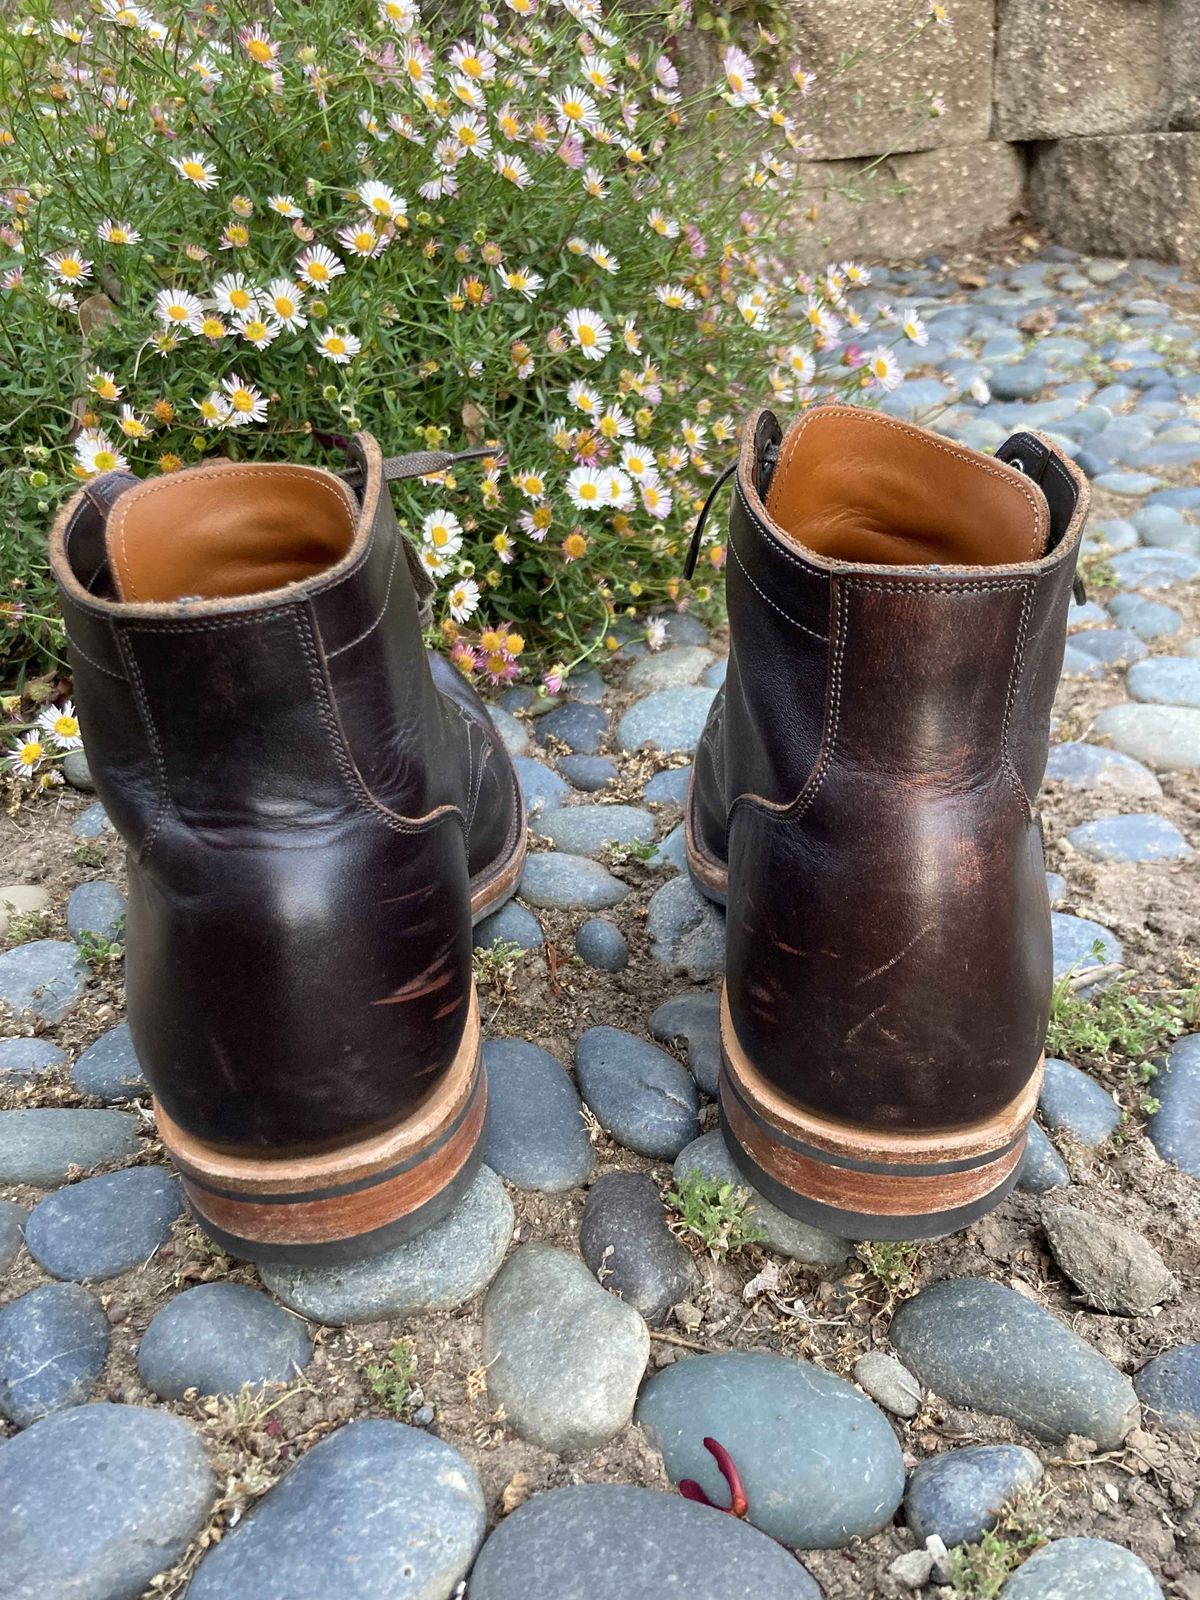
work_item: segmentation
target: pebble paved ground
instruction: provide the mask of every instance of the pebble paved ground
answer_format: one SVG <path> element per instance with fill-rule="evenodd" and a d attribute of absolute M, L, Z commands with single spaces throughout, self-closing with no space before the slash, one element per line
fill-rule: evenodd
<path fill-rule="evenodd" d="M 498 714 L 528 796 L 535 844 L 518 899 L 478 931 L 494 1115 L 484 1171 L 454 1216 L 393 1255 L 334 1270 L 252 1269 L 223 1257 L 194 1229 L 156 1140 L 121 1011 L 121 854 L 100 808 L 72 790 L 17 815 L 0 842 L 0 899 L 15 902 L 0 957 L 0 995 L 17 1015 L 0 1040 L 0 1489 L 0 1594 L 19 1600 L 183 1595 L 199 1600 L 449 1600 L 563 1600 L 682 1594 L 693 1600 L 893 1600 L 950 1577 L 954 1594 L 1015 1600 L 1200 1600 L 1200 1032 L 1184 1032 L 1154 1082 L 1085 1042 L 1052 1063 L 1019 1191 L 969 1233 L 917 1249 L 852 1247 L 757 1204 L 758 1243 L 716 1257 L 681 1240 L 663 1196 L 690 1173 L 733 1176 L 713 1124 L 722 921 L 681 874 L 681 806 L 690 754 L 723 671 L 722 634 L 674 614 L 658 651 L 624 627 L 620 653 L 574 680 L 570 698 L 541 716 L 518 688 Z M 880 273 L 869 291 L 922 314 L 930 334 L 886 408 L 990 449 L 1024 425 L 1049 431 L 1095 481 L 1086 605 L 1074 611 L 1044 802 L 1058 972 L 1101 964 L 1093 997 L 1125 967 L 1142 994 L 1179 996 L 1195 979 L 1200 732 L 1200 291 L 1172 267 L 1080 259 L 1052 250 L 1018 265 Z M 978 1543 L 1000 1503 L 1022 1491 L 1051 1537 L 1005 1584 Z M 743 1477 L 750 1517 L 739 1523 L 670 1492 L 689 1476 L 724 1504 L 729 1494 L 701 1438 L 723 1443 Z"/>

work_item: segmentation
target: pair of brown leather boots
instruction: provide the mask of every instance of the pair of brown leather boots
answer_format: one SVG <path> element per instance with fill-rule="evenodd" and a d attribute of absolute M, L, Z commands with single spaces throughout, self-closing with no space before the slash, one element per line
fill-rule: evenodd
<path fill-rule="evenodd" d="M 112 473 L 85 486 L 61 515 L 51 541 L 95 787 L 128 848 L 127 999 L 134 1046 L 154 1093 L 159 1130 L 202 1225 L 230 1251 L 256 1259 L 329 1260 L 386 1247 L 438 1219 L 468 1187 L 484 1147 L 486 1091 L 471 970 L 472 924 L 516 891 L 525 852 L 524 808 L 512 764 L 479 698 L 447 661 L 422 647 L 426 575 L 394 521 L 387 479 L 440 472 L 455 458 L 432 452 L 385 462 L 372 438 L 359 435 L 341 474 L 301 466 L 217 463 L 146 482 Z M 1017 434 L 992 459 L 867 410 L 825 405 L 805 413 L 784 437 L 769 412 L 750 420 L 737 466 L 728 560 L 730 663 L 698 752 L 687 810 L 688 867 L 703 893 L 728 906 L 721 1118 L 732 1153 L 747 1178 L 785 1210 L 844 1235 L 907 1238 L 946 1232 L 985 1212 L 1014 1182 L 1037 1093 L 1051 982 L 1050 919 L 1036 809 L 1086 499 L 1086 483 L 1040 436 Z"/>

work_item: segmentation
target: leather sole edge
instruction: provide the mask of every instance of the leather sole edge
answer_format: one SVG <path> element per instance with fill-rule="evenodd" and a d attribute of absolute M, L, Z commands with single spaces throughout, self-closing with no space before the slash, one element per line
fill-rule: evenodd
<path fill-rule="evenodd" d="M 241 1156 L 217 1150 L 183 1132 L 156 1102 L 154 1108 L 160 1138 L 180 1174 L 187 1200 L 200 1225 L 231 1253 L 243 1259 L 318 1264 L 376 1253 L 424 1230 L 445 1215 L 467 1189 L 481 1161 L 487 1121 L 487 1083 L 482 1061 L 478 1004 L 473 992 L 468 1023 L 454 1061 L 425 1099 L 397 1127 L 334 1151 L 310 1157 L 272 1159 Z"/>
<path fill-rule="evenodd" d="M 789 1215 L 848 1239 L 914 1239 L 938 1237 L 968 1225 L 998 1204 L 1016 1182 L 1041 1084 L 1043 1064 L 1040 1059 L 1023 1092 L 999 1112 L 972 1125 L 931 1134 L 888 1133 L 834 1122 L 791 1104 L 755 1069 L 737 1042 L 724 992 L 721 1007 L 722 1067 L 719 1095 L 722 1128 L 732 1157 L 750 1182 Z"/>

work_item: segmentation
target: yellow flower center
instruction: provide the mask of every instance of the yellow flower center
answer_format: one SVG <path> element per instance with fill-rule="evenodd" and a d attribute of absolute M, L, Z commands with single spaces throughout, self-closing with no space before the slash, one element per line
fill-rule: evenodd
<path fill-rule="evenodd" d="M 598 499 L 598 487 L 593 483 L 589 481 L 581 484 L 579 490 L 579 499 L 586 501 L 592 501 Z"/>
<path fill-rule="evenodd" d="M 76 258 L 65 257 L 59 263 L 60 274 L 66 279 L 77 279 L 82 276 L 82 263 Z"/>
<path fill-rule="evenodd" d="M 61 738 L 73 738 L 78 736 L 79 730 L 79 725 L 76 717 L 63 714 L 55 718 L 53 728 L 56 735 Z"/>
<path fill-rule="evenodd" d="M 474 147 L 478 142 L 478 136 L 474 128 L 464 125 L 458 131 L 459 140 L 465 147 L 470 148 Z"/>
<path fill-rule="evenodd" d="M 186 160 L 181 164 L 184 176 L 193 181 L 203 181 L 206 176 L 206 169 L 202 163 Z"/>
<path fill-rule="evenodd" d="M 329 281 L 329 272 L 325 265 L 318 261 L 311 261 L 306 268 L 307 276 L 314 282 L 323 283 Z"/>
<path fill-rule="evenodd" d="M 291 318 L 295 312 L 295 304 L 293 300 L 283 295 L 275 296 L 274 303 L 276 314 L 283 320 Z"/>
<path fill-rule="evenodd" d="M 232 392 L 230 399 L 232 407 L 239 412 L 246 413 L 252 411 L 255 403 L 254 396 L 245 387 L 238 387 Z"/>
<path fill-rule="evenodd" d="M 219 317 L 210 315 L 205 317 L 202 323 L 202 334 L 211 339 L 217 339 L 222 337 L 226 331 L 223 323 Z"/>
<path fill-rule="evenodd" d="M 93 463 L 96 471 L 101 473 L 114 470 L 117 465 L 117 458 L 116 453 L 109 449 L 101 449 L 96 452 Z"/>
<path fill-rule="evenodd" d="M 583 535 L 577 534 L 570 534 L 565 541 L 565 551 L 571 558 L 578 558 L 585 554 L 587 549 L 587 542 Z"/>
<path fill-rule="evenodd" d="M 483 64 L 477 56 L 464 57 L 459 66 L 464 75 L 473 79 L 481 78 L 483 74 Z"/>
<path fill-rule="evenodd" d="M 377 243 L 377 238 L 373 231 L 364 229 L 359 231 L 354 238 L 354 247 L 363 253 L 370 253 L 375 247 Z"/>
<path fill-rule="evenodd" d="M 21 747 L 19 754 L 20 761 L 26 766 L 33 767 L 41 760 L 44 753 L 44 746 L 38 740 L 27 740 Z"/>
<path fill-rule="evenodd" d="M 597 339 L 597 334 L 595 328 L 589 324 L 583 323 L 579 325 L 578 334 L 578 338 L 581 345 L 590 347 L 596 343 Z"/>
<path fill-rule="evenodd" d="M 248 340 L 253 341 L 265 338 L 269 331 L 265 322 L 259 319 L 254 319 L 245 324 L 244 332 Z"/>
<path fill-rule="evenodd" d="M 572 122 L 582 119 L 585 110 L 579 100 L 565 100 L 562 104 L 561 108 L 563 116 Z"/>
<path fill-rule="evenodd" d="M 249 55 L 258 63 L 265 64 L 271 61 L 273 56 L 273 48 L 269 41 L 255 38 L 251 38 L 248 42 L 246 47 Z"/>
<path fill-rule="evenodd" d="M 325 342 L 325 347 L 328 352 L 335 355 L 344 354 L 346 350 L 346 345 L 344 340 L 336 335 L 330 335 Z"/>

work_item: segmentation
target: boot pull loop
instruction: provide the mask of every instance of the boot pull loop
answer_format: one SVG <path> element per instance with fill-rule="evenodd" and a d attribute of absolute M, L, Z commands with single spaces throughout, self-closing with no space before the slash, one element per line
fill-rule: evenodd
<path fill-rule="evenodd" d="M 702 537 L 711 508 L 718 493 L 737 470 L 738 463 L 736 459 L 719 476 L 711 487 L 700 512 L 692 534 L 684 569 L 684 578 L 690 580 L 694 573 L 700 551 Z"/>
<path fill-rule="evenodd" d="M 1052 448 L 1032 433 L 1018 432 L 1005 441 L 995 452 L 996 457 L 1038 484 L 1046 498 L 1050 525 L 1049 549 L 1053 549 L 1061 540 L 1075 512 L 1078 498 L 1076 487 Z M 1073 596 L 1079 605 L 1086 604 L 1086 588 L 1077 570 L 1073 580 Z"/>

